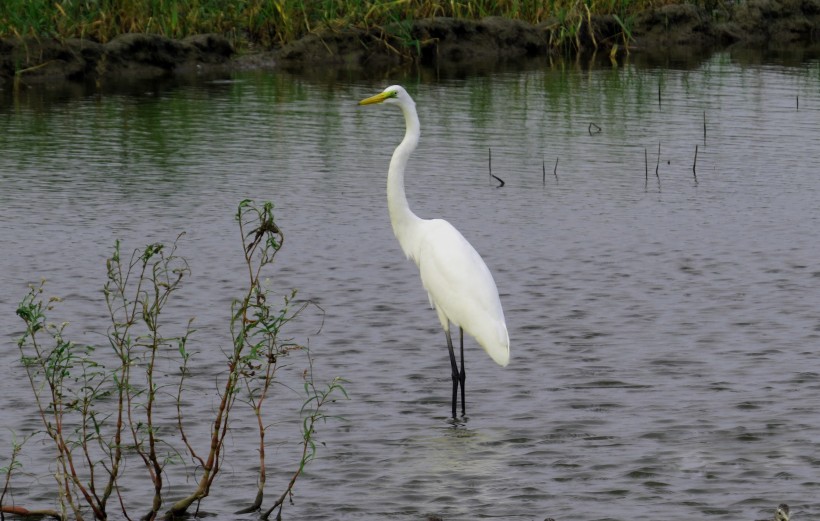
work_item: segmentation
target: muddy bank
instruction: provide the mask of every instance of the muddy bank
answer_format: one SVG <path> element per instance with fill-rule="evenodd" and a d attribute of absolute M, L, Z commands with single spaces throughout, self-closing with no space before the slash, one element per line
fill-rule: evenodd
<path fill-rule="evenodd" d="M 623 53 L 627 44 L 630 53 L 688 53 L 725 48 L 732 45 L 759 46 L 809 45 L 820 41 L 820 0 L 750 0 L 740 3 L 733 3 L 710 12 L 688 4 L 666 5 L 641 14 L 625 22 L 626 28 L 615 16 L 592 16 L 590 20 L 582 20 L 578 34 L 563 38 L 570 52 L 585 54 L 608 54 L 616 44 L 618 53 Z M 417 21 L 402 35 L 388 34 L 376 29 L 310 35 L 279 50 L 276 54 L 277 63 L 284 66 L 321 63 L 351 66 L 396 64 L 408 59 L 415 59 L 424 65 L 449 65 L 470 62 L 495 61 L 562 53 L 552 44 L 562 38 L 561 27 L 555 19 L 536 25 L 498 18 L 489 18 L 479 21 L 439 18 Z M 632 36 L 627 43 L 624 29 Z"/>
<path fill-rule="evenodd" d="M 145 34 L 124 34 L 103 45 L 90 40 L 72 39 L 61 40 L 51 39 L 0 39 L 0 85 L 16 78 L 24 82 L 36 82 L 59 78 L 80 81 L 99 80 L 110 76 L 143 78 L 194 69 L 198 67 L 224 65 L 235 55 L 234 50 L 227 40 L 217 35 L 199 35 L 180 40 Z"/>
<path fill-rule="evenodd" d="M 16 78 L 29 84 L 59 78 L 80 81 L 101 81 L 109 77 L 149 77 L 207 69 L 261 67 L 311 68 L 331 66 L 376 69 L 412 62 L 442 67 L 475 63 L 490 63 L 559 53 L 553 44 L 561 37 L 571 52 L 608 54 L 615 45 L 618 53 L 624 53 L 626 29 L 632 36 L 628 44 L 630 53 L 688 53 L 717 50 L 732 45 L 765 46 L 808 45 L 820 41 L 820 0 L 748 0 L 708 12 L 691 5 L 667 5 L 641 14 L 626 22 L 626 28 L 615 16 L 595 16 L 582 21 L 578 33 L 567 37 L 555 20 L 533 25 L 513 20 L 490 18 L 479 21 L 443 18 L 419 20 L 409 25 L 388 29 L 326 31 L 311 35 L 279 49 L 237 53 L 226 38 L 218 35 L 199 35 L 180 40 L 145 34 L 125 34 L 103 44 L 86 40 L 0 39 L 0 85 Z"/>

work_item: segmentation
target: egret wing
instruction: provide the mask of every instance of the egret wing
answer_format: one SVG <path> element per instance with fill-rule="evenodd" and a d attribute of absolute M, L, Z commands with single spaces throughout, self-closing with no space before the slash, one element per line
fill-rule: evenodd
<path fill-rule="evenodd" d="M 480 255 L 455 227 L 440 218 L 424 222 L 423 239 L 419 247 L 417 260 L 423 285 L 428 292 L 432 304 L 447 320 L 461 327 L 477 341 L 498 364 L 507 365 L 509 357 L 509 341 L 503 311 L 493 277 Z M 443 324 L 446 329 L 450 324 Z"/>

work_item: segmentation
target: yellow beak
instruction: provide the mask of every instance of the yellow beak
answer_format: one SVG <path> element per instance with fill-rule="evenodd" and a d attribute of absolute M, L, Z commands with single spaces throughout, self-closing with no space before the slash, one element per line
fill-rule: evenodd
<path fill-rule="evenodd" d="M 359 105 L 366 105 L 380 103 L 391 97 L 396 94 L 392 92 L 383 92 L 378 94 L 377 94 L 368 98 L 364 99 L 359 102 Z"/>

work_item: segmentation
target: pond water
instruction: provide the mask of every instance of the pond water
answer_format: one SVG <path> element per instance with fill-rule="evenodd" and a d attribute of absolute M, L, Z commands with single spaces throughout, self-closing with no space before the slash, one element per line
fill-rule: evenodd
<path fill-rule="evenodd" d="M 820 175 L 820 62 L 777 63 L 719 54 L 691 67 L 541 65 L 487 74 L 398 74 L 378 79 L 339 75 L 320 79 L 282 73 L 241 72 L 222 78 L 197 77 L 135 84 L 100 94 L 66 86 L 0 91 L 0 396 L 0 461 L 8 462 L 12 439 L 42 429 L 15 343 L 23 328 L 14 311 L 31 283 L 47 278 L 47 292 L 64 298 L 53 319 L 70 320 L 69 338 L 105 346 L 105 311 L 101 288 L 115 239 L 128 251 L 155 241 L 170 243 L 184 230 L 177 249 L 189 262 L 193 274 L 169 307 L 171 332 L 196 315 L 194 378 L 190 379 L 190 429 L 203 439 L 215 403 L 217 375 L 224 367 L 231 299 L 241 294 L 244 273 L 234 214 L 241 199 L 272 200 L 287 240 L 268 279 L 275 293 L 297 288 L 299 297 L 317 303 L 289 326 L 288 335 L 311 346 L 317 382 L 343 376 L 350 397 L 327 410 L 344 418 L 319 425 L 320 447 L 283 512 L 285 519 L 413 519 L 632 520 L 682 519 L 749 520 L 771 517 L 778 502 L 790 504 L 795 521 L 820 517 Z M 449 419 L 451 380 L 443 335 L 412 263 L 404 259 L 390 228 L 385 201 L 385 171 L 404 124 L 396 108 L 355 104 L 392 83 L 404 83 L 417 102 L 423 134 L 407 175 L 407 195 L 419 216 L 447 218 L 473 243 L 495 275 L 508 322 L 512 362 L 501 369 L 467 338 L 467 418 Z M 255 514 L 233 515 L 256 494 L 254 419 L 247 411 L 236 413 L 220 480 L 201 508 L 226 519 L 256 519 Z M 299 457 L 298 409 L 303 399 L 297 390 L 281 389 L 270 412 L 271 473 L 267 504 L 278 495 Z M 15 503 L 31 508 L 55 507 L 53 448 L 36 437 L 25 445 L 12 489 Z M 169 500 L 189 491 L 184 465 L 169 466 Z M 124 481 L 130 502 L 147 502 L 152 492 L 146 483 Z M 506 182 L 502 189 L 487 175 L 490 148 L 493 173 Z M 307 363 L 296 355 L 289 363 L 298 374 Z M 134 459 L 128 471 L 142 472 Z"/>

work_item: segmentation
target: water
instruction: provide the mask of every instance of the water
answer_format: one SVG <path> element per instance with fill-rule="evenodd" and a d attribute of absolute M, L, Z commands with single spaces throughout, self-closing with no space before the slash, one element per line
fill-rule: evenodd
<path fill-rule="evenodd" d="M 311 347 L 318 382 L 344 376 L 350 397 L 327 411 L 345 418 L 319 425 L 320 450 L 283 513 L 289 519 L 523 519 L 757 519 L 771 516 L 777 503 L 788 502 L 797 521 L 820 515 L 820 419 L 816 413 L 819 368 L 820 292 L 817 154 L 820 149 L 820 66 L 815 60 L 791 66 L 743 62 L 720 53 L 696 67 L 540 67 L 483 75 L 328 80 L 259 72 L 138 85 L 101 95 L 70 92 L 0 92 L 0 244 L 0 330 L 3 334 L 0 456 L 7 462 L 12 438 L 40 429 L 14 341 L 22 327 L 14 312 L 29 283 L 47 278 L 47 292 L 66 298 L 59 311 L 75 341 L 104 344 L 105 311 L 101 297 L 105 261 L 118 237 L 126 250 L 176 237 L 194 272 L 170 310 L 169 333 L 181 329 L 185 317 L 197 316 L 195 375 L 187 416 L 194 439 L 203 440 L 216 395 L 214 379 L 224 365 L 230 301 L 242 292 L 241 252 L 233 215 L 240 199 L 272 199 L 286 240 L 269 283 L 280 293 L 298 287 L 300 298 L 315 302 L 288 332 Z M 467 347 L 467 418 L 454 424 L 449 418 L 450 376 L 443 336 L 411 262 L 405 261 L 389 227 L 384 196 L 386 165 L 404 129 L 398 110 L 388 107 L 357 107 L 356 101 L 400 80 L 417 100 L 423 135 L 406 181 L 411 205 L 420 216 L 447 218 L 475 245 L 495 274 L 512 339 L 512 363 L 501 370 L 470 340 Z M 230 513 L 247 505 L 256 493 L 254 419 L 245 411 L 236 413 L 221 478 L 202 508 L 227 519 L 256 519 Z M 266 506 L 278 495 L 298 459 L 298 382 L 295 394 L 281 389 L 271 415 L 271 474 Z M 30 440 L 22 453 L 23 468 L 13 479 L 14 501 L 29 508 L 54 506 L 52 447 Z M 170 468 L 169 500 L 189 491 L 180 466 Z M 148 502 L 151 490 L 137 479 L 127 483 L 133 503 Z M 492 172 L 507 182 L 501 190 L 488 177 L 488 148 L 492 149 Z M 307 362 L 294 356 L 291 371 L 298 375 Z"/>

